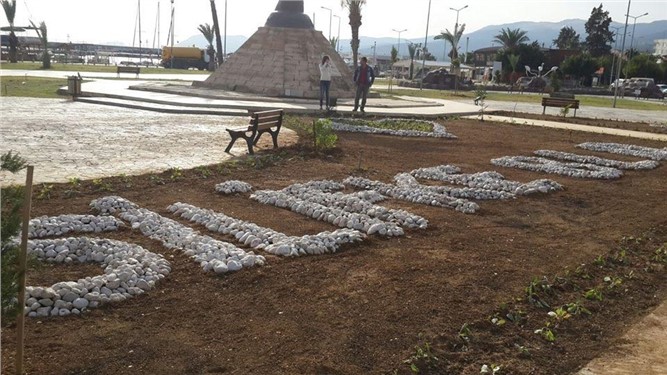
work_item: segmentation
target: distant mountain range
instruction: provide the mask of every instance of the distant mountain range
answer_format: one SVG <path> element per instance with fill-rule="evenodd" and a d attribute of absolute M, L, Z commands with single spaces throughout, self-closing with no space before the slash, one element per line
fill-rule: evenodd
<path fill-rule="evenodd" d="M 498 25 L 492 25 L 473 32 L 464 34 L 460 43 L 460 53 L 466 52 L 466 40 L 468 44 L 468 52 L 487 47 L 491 47 L 495 35 L 499 34 L 501 29 L 509 28 L 514 29 L 518 28 L 527 32 L 530 42 L 537 41 L 546 48 L 550 48 L 562 28 L 568 26 L 573 28 L 580 36 L 580 41 L 584 41 L 586 37 L 585 26 L 586 20 L 576 19 L 571 19 L 558 22 L 520 22 Z M 654 39 L 667 39 L 667 20 L 662 20 L 649 23 L 638 23 L 636 27 L 633 47 L 641 51 L 654 51 Z M 373 56 L 373 44 L 377 44 L 375 53 L 379 56 L 390 56 L 392 46 L 396 46 L 398 40 L 394 37 L 374 37 L 360 36 L 360 55 Z M 428 49 L 438 60 L 442 60 L 445 52 L 445 41 L 433 39 L 441 30 L 436 34 L 434 33 L 428 37 Z M 231 35 L 227 37 L 227 53 L 235 52 L 248 38 L 244 36 Z M 207 43 L 203 35 L 194 35 L 179 43 L 180 46 L 196 46 L 206 49 Z M 424 44 L 424 38 L 401 39 L 401 55 L 407 56 L 407 46 L 408 42 Z M 351 54 L 350 39 L 340 41 L 340 48 L 341 54 Z M 624 23 L 612 22 L 611 27 L 620 27 L 617 48 L 621 46 L 623 27 Z M 631 35 L 626 38 L 626 49 L 629 48 Z M 631 23 L 628 28 L 628 33 L 633 32 Z M 447 45 L 447 54 L 452 46 Z M 451 30 L 452 26 L 445 26 Z"/>

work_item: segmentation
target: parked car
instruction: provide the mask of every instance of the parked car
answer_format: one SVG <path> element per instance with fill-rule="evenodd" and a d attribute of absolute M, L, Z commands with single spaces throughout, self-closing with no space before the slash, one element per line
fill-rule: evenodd
<path fill-rule="evenodd" d="M 618 85 L 619 89 L 621 89 L 623 88 L 625 79 L 623 79 L 619 78 L 618 81 L 614 81 L 611 85 L 610 83 L 609 91 L 614 92 L 616 86 Z"/>
<path fill-rule="evenodd" d="M 667 95 L 667 84 L 657 84 L 658 89 L 662 91 L 663 94 Z"/>

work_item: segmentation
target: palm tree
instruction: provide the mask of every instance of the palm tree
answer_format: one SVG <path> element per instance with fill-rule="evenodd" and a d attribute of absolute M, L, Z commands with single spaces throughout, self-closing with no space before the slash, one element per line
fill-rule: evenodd
<path fill-rule="evenodd" d="M 362 24 L 361 19 L 362 19 L 361 12 L 362 5 L 366 4 L 366 0 L 341 0 L 341 7 L 349 9 L 349 17 L 352 34 L 351 46 L 353 55 L 353 60 L 355 69 L 357 68 L 358 62 L 357 62 L 359 43 L 359 29 Z"/>
<path fill-rule="evenodd" d="M 213 28 L 207 23 L 203 24 L 200 24 L 198 28 L 209 44 L 207 48 L 207 54 L 209 57 L 209 64 L 208 71 L 215 71 L 215 54 L 216 52 L 213 46 L 214 32 Z"/>
<path fill-rule="evenodd" d="M 36 31 L 40 40 L 43 49 L 42 60 L 42 69 L 50 69 L 51 67 L 50 56 L 48 50 L 48 43 L 47 26 L 43 20 L 38 28 L 32 21 L 30 21 L 33 27 Z"/>
<path fill-rule="evenodd" d="M 408 46 L 409 54 L 411 61 L 410 67 L 410 71 L 409 75 L 411 80 L 413 79 L 414 73 L 414 62 L 417 49 L 421 47 L 421 43 L 417 44 L 409 42 Z"/>
<path fill-rule="evenodd" d="M 518 49 L 519 45 L 524 43 L 530 40 L 527 36 L 527 32 L 522 30 L 518 28 L 514 29 L 506 28 L 508 29 L 502 29 L 500 34 L 496 35 L 492 41 L 502 44 L 503 48 L 510 51 L 514 51 Z"/>
<path fill-rule="evenodd" d="M 453 34 L 447 29 L 440 34 L 434 37 L 435 41 L 441 39 L 445 41 L 445 43 L 449 43 L 452 47 L 452 49 L 449 55 L 452 60 L 458 60 L 458 43 L 465 29 L 465 24 L 462 24 L 460 30 L 455 30 L 455 34 Z"/>
<path fill-rule="evenodd" d="M 217 11 L 214 0 L 211 0 L 211 8 L 213 20 L 213 27 L 215 31 L 217 51 L 217 56 L 218 64 L 223 64 L 223 58 L 222 43 L 220 33 L 220 29 L 218 20 Z"/>
<path fill-rule="evenodd" d="M 16 0 L 2 0 L 1 2 L 7 19 L 10 26 L 10 33 L 8 37 L 9 47 L 10 47 L 9 56 L 10 63 L 17 63 L 17 49 L 19 45 L 19 41 L 14 32 L 14 23 L 16 11 Z"/>

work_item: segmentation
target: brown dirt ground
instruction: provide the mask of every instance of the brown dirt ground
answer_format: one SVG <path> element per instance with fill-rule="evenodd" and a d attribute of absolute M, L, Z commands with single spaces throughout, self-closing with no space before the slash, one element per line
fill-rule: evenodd
<path fill-rule="evenodd" d="M 165 256 L 172 264 L 172 273 L 151 292 L 123 303 L 104 306 L 77 317 L 26 320 L 26 366 L 28 373 L 69 374 L 360 374 L 411 373 L 411 364 L 425 374 L 478 374 L 482 364 L 501 364 L 504 374 L 565 374 L 573 372 L 617 342 L 629 327 L 667 297 L 667 278 L 663 264 L 649 260 L 649 255 L 667 239 L 666 166 L 651 171 L 631 172 L 616 181 L 583 180 L 491 166 L 489 159 L 507 155 L 528 155 L 536 148 L 595 154 L 573 147 L 583 141 L 612 141 L 664 148 L 657 142 L 468 120 L 445 121 L 447 129 L 460 137 L 456 140 L 409 138 L 340 133 L 337 151 L 317 158 L 299 146 L 260 152 L 265 163 L 240 162 L 209 167 L 214 175 L 204 179 L 197 170 L 184 171 L 184 179 L 172 182 L 168 173 L 160 175 L 167 183 L 158 185 L 155 177 L 110 178 L 114 192 L 97 191 L 89 180 L 72 199 L 63 197 L 67 186 L 56 185 L 49 200 L 34 200 L 32 216 L 88 213 L 91 199 L 110 194 L 120 195 L 172 219 L 165 207 L 180 200 L 294 235 L 333 230 L 332 226 L 250 200 L 247 195 L 221 196 L 214 192 L 214 184 L 231 178 L 249 182 L 257 189 L 279 189 L 293 183 L 319 179 L 341 180 L 354 173 L 390 183 L 396 173 L 443 164 L 456 164 L 466 173 L 496 170 L 513 180 L 554 179 L 567 187 L 562 192 L 507 201 L 481 201 L 479 213 L 468 215 L 450 210 L 391 200 L 386 205 L 405 209 L 429 219 L 428 230 L 408 230 L 403 238 L 372 238 L 334 254 L 288 259 L 267 255 L 268 265 L 218 277 L 202 270 L 188 258 L 128 229 L 103 236 L 136 243 Z M 573 316 L 554 329 L 557 339 L 551 344 L 532 332 L 546 322 L 548 309 L 540 309 L 526 302 L 524 290 L 534 278 L 548 277 L 549 284 L 539 296 L 554 307 L 580 300 L 593 314 Z M 95 268 L 43 267 L 29 273 L 27 285 L 44 285 L 89 274 Z M 16 328 L 10 325 L 2 328 L 2 374 L 13 374 Z M 521 311 L 525 322 L 496 327 L 489 323 L 491 315 Z M 604 292 L 602 302 L 583 299 L 582 292 L 597 286 Z M 602 279 L 606 276 L 622 277 L 622 287 L 608 289 Z M 468 322 L 471 334 L 459 337 L 459 329 Z M 596 155 L 629 161 L 637 159 L 608 154 Z M 207 234 L 225 241 L 230 239 L 194 226 Z M 605 262 L 592 263 L 601 254 Z"/>

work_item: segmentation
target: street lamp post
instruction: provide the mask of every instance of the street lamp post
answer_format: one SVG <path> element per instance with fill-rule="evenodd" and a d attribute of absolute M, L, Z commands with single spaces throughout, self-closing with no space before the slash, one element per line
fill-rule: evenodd
<path fill-rule="evenodd" d="M 452 8 L 450 6 L 450 10 L 452 10 L 456 12 L 456 19 L 454 32 L 455 44 L 454 48 L 455 52 L 451 52 L 453 57 L 455 53 L 457 57 L 458 55 L 458 41 L 459 43 L 458 36 L 458 28 L 459 12 L 464 9 L 468 8 L 468 4 L 458 9 Z"/>
<path fill-rule="evenodd" d="M 339 54 L 339 49 L 340 33 L 341 17 L 337 15 L 334 15 L 332 16 L 338 18 L 338 29 L 336 41 L 336 53 L 337 51 Z"/>
<path fill-rule="evenodd" d="M 398 33 L 398 40 L 397 55 L 400 60 L 400 53 L 401 33 L 407 31 L 407 29 L 400 30 L 392 29 L 393 31 Z"/>
<path fill-rule="evenodd" d="M 331 33 L 332 19 L 333 15 L 332 13 L 332 9 L 322 6 L 321 8 L 329 11 L 330 15 L 329 30 L 328 39 L 331 40 Z"/>
<path fill-rule="evenodd" d="M 628 14 L 626 14 L 626 16 L 634 19 L 633 25 L 633 29 L 632 34 L 630 47 L 629 51 L 632 53 L 633 43 L 635 31 L 636 23 L 637 19 L 648 15 L 649 13 L 647 12 L 643 14 L 638 16 L 631 16 Z"/>
<path fill-rule="evenodd" d="M 625 43 L 627 32 L 627 28 L 629 19 L 629 15 L 631 4 L 631 0 L 628 0 L 628 7 L 626 15 L 626 19 L 624 27 L 623 39 L 621 49 L 621 53 L 618 59 L 618 64 L 616 72 L 616 77 L 615 81 L 616 83 L 614 89 L 614 93 L 613 108 L 616 108 L 617 97 L 618 93 L 618 81 L 620 77 L 620 72 L 622 64 L 622 58 L 624 54 L 625 50 Z"/>
<path fill-rule="evenodd" d="M 423 88 L 423 82 L 425 74 L 424 73 L 426 54 L 425 52 L 427 47 L 428 36 L 428 32 L 430 20 L 431 0 L 429 0 L 427 15 L 426 31 L 425 38 L 424 46 L 422 56 L 423 56 L 422 63 L 422 74 L 420 82 L 420 90 L 424 89 Z"/>
<path fill-rule="evenodd" d="M 610 81 L 613 81 L 614 77 L 614 73 L 616 61 L 616 54 L 612 52 L 612 63 L 610 75 Z M 610 26 L 615 30 L 614 37 L 614 49 L 618 48 L 617 47 L 618 38 L 619 30 L 622 26 L 616 27 Z M 612 84 L 612 82 L 609 83 Z"/>

